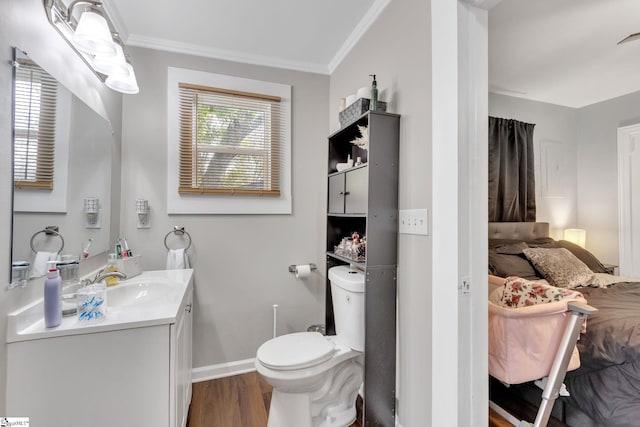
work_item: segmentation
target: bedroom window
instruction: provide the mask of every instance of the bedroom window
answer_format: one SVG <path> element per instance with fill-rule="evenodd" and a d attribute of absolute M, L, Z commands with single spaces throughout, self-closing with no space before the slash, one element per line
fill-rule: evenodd
<path fill-rule="evenodd" d="M 291 86 L 283 84 L 173 67 L 168 67 L 167 78 L 167 171 L 167 208 L 169 214 L 292 214 L 291 176 Z"/>
<path fill-rule="evenodd" d="M 280 196 L 280 162 L 281 152 L 280 97 L 190 84 L 179 83 L 180 163 L 179 193 L 224 194 L 238 196 Z"/>
<path fill-rule="evenodd" d="M 57 106 L 57 83 L 54 78 L 32 61 L 27 59 L 17 59 L 18 65 L 15 70 L 14 107 L 14 187 L 21 189 L 53 189 L 54 175 L 54 160 L 56 112 Z"/>

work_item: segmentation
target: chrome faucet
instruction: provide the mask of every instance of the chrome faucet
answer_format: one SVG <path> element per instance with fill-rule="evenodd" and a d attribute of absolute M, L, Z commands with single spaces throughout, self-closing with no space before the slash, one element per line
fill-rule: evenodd
<path fill-rule="evenodd" d="M 103 280 L 108 277 L 116 277 L 123 280 L 127 278 L 127 275 L 121 272 L 108 272 L 104 273 L 104 270 L 100 270 L 92 280 L 86 279 L 82 279 L 82 285 L 85 286 L 92 284 L 101 282 Z"/>

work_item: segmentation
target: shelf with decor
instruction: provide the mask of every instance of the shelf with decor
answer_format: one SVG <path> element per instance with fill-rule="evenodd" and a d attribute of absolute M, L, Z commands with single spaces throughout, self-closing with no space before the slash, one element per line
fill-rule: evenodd
<path fill-rule="evenodd" d="M 328 334 L 335 334 L 335 328 L 328 270 L 334 266 L 349 264 L 365 271 L 365 337 L 364 424 L 372 426 L 392 426 L 395 406 L 396 290 L 398 211 L 398 164 L 400 115 L 379 111 L 368 111 L 328 137 L 327 185 L 328 189 L 327 208 L 326 252 L 327 260 L 326 307 L 326 326 Z"/>

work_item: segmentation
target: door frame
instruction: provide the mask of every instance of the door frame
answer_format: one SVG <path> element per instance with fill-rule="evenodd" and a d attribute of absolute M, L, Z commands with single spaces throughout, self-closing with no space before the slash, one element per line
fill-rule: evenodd
<path fill-rule="evenodd" d="M 640 148 L 635 147 L 634 137 L 640 135 L 640 123 L 618 128 L 617 132 L 618 172 L 618 202 L 619 224 L 618 230 L 619 236 L 619 275 L 628 276 L 640 275 L 640 265 L 636 265 L 635 259 L 640 258 L 640 254 L 636 254 L 633 236 L 635 231 L 633 225 L 633 193 L 635 189 L 632 184 L 631 165 L 629 158 L 633 152 Z"/>

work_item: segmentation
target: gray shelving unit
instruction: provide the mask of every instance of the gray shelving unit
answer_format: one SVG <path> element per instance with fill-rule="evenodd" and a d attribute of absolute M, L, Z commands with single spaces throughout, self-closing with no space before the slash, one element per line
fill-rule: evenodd
<path fill-rule="evenodd" d="M 376 111 L 366 113 L 350 124 L 329 136 L 327 235 L 327 269 L 337 265 L 354 264 L 365 272 L 365 363 L 364 386 L 364 425 L 368 427 L 393 427 L 395 423 L 396 321 L 398 203 L 398 164 L 400 115 Z M 343 238 L 355 231 L 366 238 L 366 256 L 364 260 L 357 261 L 334 254 L 334 248 Z M 330 284 L 327 278 L 326 297 L 326 325 L 328 334 L 335 334 Z M 367 126 L 369 135 L 368 149 L 364 150 L 351 143 L 360 133 L 358 126 Z M 348 154 L 353 160 L 360 156 L 364 164 L 337 173 L 336 164 L 346 161 Z"/>

